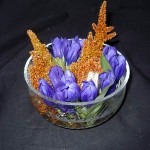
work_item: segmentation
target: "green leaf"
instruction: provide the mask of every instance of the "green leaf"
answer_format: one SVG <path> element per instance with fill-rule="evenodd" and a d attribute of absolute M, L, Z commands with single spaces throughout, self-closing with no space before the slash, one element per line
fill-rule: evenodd
<path fill-rule="evenodd" d="M 86 119 L 89 118 L 97 116 L 100 112 L 102 107 L 102 102 L 100 103 L 98 103 L 94 105 L 88 109 L 87 114 L 85 117 Z"/>
<path fill-rule="evenodd" d="M 60 66 L 63 70 L 67 70 L 66 69 L 65 63 L 63 57 L 62 59 L 57 57 L 58 58 L 52 58 L 52 62 L 56 65 Z"/>
<path fill-rule="evenodd" d="M 76 109 L 77 113 L 80 117 L 80 118 L 84 119 L 88 112 L 86 111 L 88 111 L 86 107 L 80 106 L 76 106 Z"/>
<path fill-rule="evenodd" d="M 102 52 L 101 59 L 101 66 L 105 73 L 106 72 L 109 70 L 112 70 L 112 68 L 106 58 Z"/>
<path fill-rule="evenodd" d="M 70 70 L 70 66 L 66 66 L 66 70 Z"/>
<path fill-rule="evenodd" d="M 102 106 L 102 102 L 100 102 L 96 104 L 90 107 L 91 108 L 79 106 L 76 107 L 77 113 L 80 117 L 80 118 L 85 119 L 91 118 L 96 116 L 100 113 Z"/>

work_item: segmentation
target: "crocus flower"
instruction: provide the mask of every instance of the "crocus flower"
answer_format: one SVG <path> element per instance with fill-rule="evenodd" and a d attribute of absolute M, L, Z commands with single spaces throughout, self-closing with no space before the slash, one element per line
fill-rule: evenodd
<path fill-rule="evenodd" d="M 78 61 L 76 60 L 80 57 L 82 46 L 83 48 L 83 40 L 79 40 L 77 35 L 74 39 L 69 41 L 69 45 L 67 49 L 65 49 L 64 55 L 66 62 L 68 66 L 73 62 Z"/>
<path fill-rule="evenodd" d="M 103 73 L 99 75 L 100 82 L 100 86 L 101 90 L 102 90 L 111 84 L 113 84 L 115 80 L 115 77 L 113 71 L 109 70 L 110 71 L 104 72 Z"/>
<path fill-rule="evenodd" d="M 71 82 L 67 80 L 65 83 L 65 85 L 61 86 L 58 87 L 55 91 L 54 98 L 59 100 L 61 101 L 72 102 L 76 102 L 80 97 L 80 89 L 78 85 L 76 84 L 78 83 L 72 82 Z"/>
<path fill-rule="evenodd" d="M 54 39 L 52 43 L 52 51 L 51 52 L 54 58 L 58 58 L 56 57 L 62 58 L 64 55 L 64 50 L 67 49 L 68 45 L 68 40 L 64 38 L 65 39 L 61 38 L 58 38 L 58 37 Z"/>
<path fill-rule="evenodd" d="M 97 96 L 98 94 L 98 90 L 95 85 L 93 81 L 92 80 L 90 81 L 84 81 L 82 82 L 83 84 L 81 91 L 81 101 L 84 102 L 90 101 L 94 100 Z"/>
<path fill-rule="evenodd" d="M 63 72 L 62 68 L 58 66 L 53 66 L 55 67 L 52 67 L 49 73 L 49 77 L 52 84 L 54 88 L 56 88 L 63 84 L 62 80 L 61 82 L 61 77 L 63 76 Z"/>

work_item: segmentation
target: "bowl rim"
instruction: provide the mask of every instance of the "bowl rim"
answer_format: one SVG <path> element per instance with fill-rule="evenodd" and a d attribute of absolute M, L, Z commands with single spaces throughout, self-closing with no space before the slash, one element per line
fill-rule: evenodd
<path fill-rule="evenodd" d="M 119 88 L 116 89 L 115 92 L 112 93 L 105 97 L 101 98 L 96 98 L 95 100 L 86 102 L 68 102 L 56 100 L 46 96 L 42 94 L 37 90 L 33 87 L 29 79 L 28 78 L 28 67 L 30 63 L 31 59 L 32 61 L 32 56 L 30 56 L 26 62 L 25 64 L 24 71 L 24 76 L 26 83 L 27 84 L 29 89 L 35 94 L 44 99 L 50 102 L 57 103 L 55 104 L 68 105 L 79 106 L 83 106 L 93 104 L 95 104 L 99 102 L 102 102 L 118 94 L 126 85 L 129 79 L 130 73 L 130 68 L 128 63 L 126 59 L 126 73 L 124 81 L 122 83 Z M 51 43 L 49 43 L 45 46 L 47 47 L 51 45 Z M 119 51 L 116 52 L 120 55 L 120 54 L 122 55 Z M 107 45 L 109 44 L 104 44 Z"/>

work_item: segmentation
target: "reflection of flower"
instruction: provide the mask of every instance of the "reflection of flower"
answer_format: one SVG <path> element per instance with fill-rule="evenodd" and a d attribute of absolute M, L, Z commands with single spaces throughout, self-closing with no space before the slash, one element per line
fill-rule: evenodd
<path fill-rule="evenodd" d="M 83 84 L 81 91 L 81 101 L 83 102 L 90 101 L 94 100 L 97 96 L 98 94 L 98 90 L 95 85 L 93 81 L 84 81 L 82 82 Z"/>
<path fill-rule="evenodd" d="M 103 73 L 99 75 L 100 83 L 100 87 L 102 90 L 111 84 L 114 83 L 115 79 L 115 77 L 113 71 L 106 71 L 108 72 L 103 72 Z"/>
<path fill-rule="evenodd" d="M 106 58 L 110 64 L 114 72 L 114 74 L 116 78 L 117 81 L 119 81 L 125 71 L 126 64 L 126 60 L 124 56 L 122 55 L 118 55 L 117 52 L 116 48 L 112 46 L 107 45 L 103 48 L 103 52 Z"/>

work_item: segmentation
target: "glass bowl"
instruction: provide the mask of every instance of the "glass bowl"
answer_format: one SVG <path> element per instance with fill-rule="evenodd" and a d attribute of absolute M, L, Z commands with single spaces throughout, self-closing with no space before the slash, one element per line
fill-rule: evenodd
<path fill-rule="evenodd" d="M 26 81 L 28 87 L 29 95 L 31 99 L 32 103 L 37 111 L 47 120 L 56 125 L 59 126 L 66 128 L 75 129 L 81 129 L 93 127 L 98 125 L 106 121 L 111 117 L 113 116 L 120 106 L 124 98 L 126 87 L 130 74 L 130 69 L 127 61 L 126 64 L 126 70 L 123 76 L 120 81 L 120 86 L 111 94 L 103 98 L 97 98 L 93 101 L 85 102 L 65 102 L 52 99 L 41 94 L 40 92 L 33 88 L 29 79 L 29 75 L 28 70 L 29 65 L 32 64 L 32 59 L 30 56 L 25 65 L 24 72 L 25 81 Z M 119 51 L 118 54 L 122 54 Z M 47 46 L 50 45 L 49 43 Z"/>

